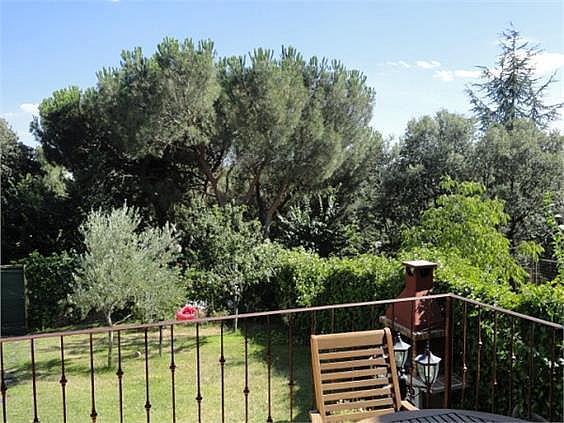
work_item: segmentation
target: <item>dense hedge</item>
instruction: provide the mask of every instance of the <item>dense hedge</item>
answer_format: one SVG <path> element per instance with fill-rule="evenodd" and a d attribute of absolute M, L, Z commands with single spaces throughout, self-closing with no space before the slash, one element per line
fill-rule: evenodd
<path fill-rule="evenodd" d="M 56 253 L 46 257 L 35 251 L 27 257 L 18 261 L 18 264 L 24 264 L 28 295 L 28 324 L 31 329 L 43 329 L 56 326 L 68 322 L 69 317 L 67 313 L 67 297 L 73 286 L 73 273 L 78 263 L 77 257 L 66 252 Z"/>
<path fill-rule="evenodd" d="M 278 286 L 279 293 L 278 306 L 284 308 L 367 301 L 379 299 L 394 298 L 401 290 L 403 286 L 402 267 L 398 261 L 384 256 L 362 255 L 352 258 L 320 258 L 317 254 L 298 249 L 283 251 L 279 259 L 278 268 L 272 282 Z"/>
<path fill-rule="evenodd" d="M 281 250 L 268 291 L 272 293 L 273 303 L 272 308 L 282 309 L 332 304 L 350 303 L 392 298 L 398 295 L 403 286 L 402 267 L 398 261 L 384 256 L 362 255 L 352 258 L 321 258 L 318 254 L 301 249 Z M 309 334 L 311 327 L 315 325 L 315 330 L 329 332 L 334 331 L 367 329 L 374 326 L 374 320 L 383 313 L 383 308 L 365 307 L 361 309 L 346 309 L 316 313 L 315 317 L 310 314 L 298 316 L 294 322 L 295 334 L 305 339 Z"/>

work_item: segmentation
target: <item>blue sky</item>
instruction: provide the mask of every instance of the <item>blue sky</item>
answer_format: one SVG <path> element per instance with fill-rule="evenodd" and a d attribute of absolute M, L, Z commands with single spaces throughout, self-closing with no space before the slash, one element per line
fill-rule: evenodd
<path fill-rule="evenodd" d="M 561 79 L 564 66 L 564 2 L 535 0 L 523 1 L 415 1 L 398 1 L 301 2 L 264 1 L 260 2 L 208 1 L 197 2 L 129 1 L 0 1 L 0 114 L 6 118 L 24 142 L 34 144 L 27 128 L 38 103 L 57 89 L 72 85 L 85 88 L 96 84 L 96 70 L 118 64 L 121 50 L 141 46 L 148 56 L 165 36 L 195 39 L 212 38 L 219 56 L 244 54 L 259 46 L 279 50 L 281 45 L 293 45 L 307 57 L 314 55 L 340 59 L 347 67 L 362 70 L 377 93 L 372 125 L 386 135 L 401 136 L 409 119 L 433 113 L 442 108 L 453 112 L 468 113 L 468 104 L 464 89 L 465 85 L 476 80 L 476 65 L 492 66 L 498 51 L 496 40 L 500 32 L 511 22 L 528 39 L 541 44 L 545 51 L 538 61 L 538 72 L 542 75 L 558 68 Z M 564 81 L 551 86 L 550 101 L 564 100 Z M 564 131 L 564 120 L 554 124 Z"/>

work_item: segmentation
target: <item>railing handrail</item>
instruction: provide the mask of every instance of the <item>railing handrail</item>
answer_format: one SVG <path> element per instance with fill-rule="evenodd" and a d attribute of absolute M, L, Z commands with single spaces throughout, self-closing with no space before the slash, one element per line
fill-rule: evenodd
<path fill-rule="evenodd" d="M 511 315 L 516 317 L 536 323 L 562 330 L 564 330 L 564 325 L 552 322 L 542 319 L 530 316 L 517 312 L 496 306 L 484 303 L 455 294 L 449 293 L 449 297 L 456 299 L 476 305 L 498 312 Z"/>
<path fill-rule="evenodd" d="M 245 313 L 233 315 L 197 318 L 192 320 L 186 321 L 170 320 L 141 324 L 131 324 L 110 326 L 104 326 L 67 331 L 50 332 L 19 336 L 0 338 L 0 343 L 14 342 L 34 339 L 102 333 L 122 331 L 129 331 L 168 326 L 173 325 L 180 325 L 226 321 L 258 317 L 284 315 L 295 314 L 305 312 L 322 311 L 327 310 L 391 304 L 412 301 L 430 300 L 450 297 L 499 312 L 507 314 L 539 324 L 555 328 L 560 330 L 564 330 L 564 325 L 526 315 L 496 306 L 494 306 L 475 300 L 467 298 L 451 293 L 445 293 L 415 297 L 409 297 L 351 303 L 306 307 L 258 312 Z"/>

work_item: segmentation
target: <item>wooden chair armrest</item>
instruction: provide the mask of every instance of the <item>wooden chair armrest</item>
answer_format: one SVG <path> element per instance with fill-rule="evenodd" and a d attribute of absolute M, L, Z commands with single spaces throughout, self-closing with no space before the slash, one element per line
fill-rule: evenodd
<path fill-rule="evenodd" d="M 419 409 L 408 401 L 407 400 L 403 400 L 402 402 L 401 400 L 401 409 L 411 411 L 417 410 Z"/>
<path fill-rule="evenodd" d="M 320 414 L 316 412 L 310 412 L 310 415 L 311 423 L 323 423 L 323 421 Z"/>

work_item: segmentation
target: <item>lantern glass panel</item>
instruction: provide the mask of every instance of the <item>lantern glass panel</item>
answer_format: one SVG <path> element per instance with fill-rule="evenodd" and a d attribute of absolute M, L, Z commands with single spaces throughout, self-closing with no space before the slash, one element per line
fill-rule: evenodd
<path fill-rule="evenodd" d="M 393 348 L 394 348 L 394 352 L 396 364 L 399 369 L 401 369 L 405 366 L 408 356 L 408 352 L 411 346 L 407 343 L 403 341 L 399 333 L 396 336 Z"/>
<path fill-rule="evenodd" d="M 419 377 L 423 379 L 426 384 L 431 385 L 435 383 L 438 377 L 439 371 L 439 365 L 441 358 L 437 357 L 431 352 L 427 349 L 424 353 L 419 355 L 416 359 L 416 364 L 417 370 Z"/>

